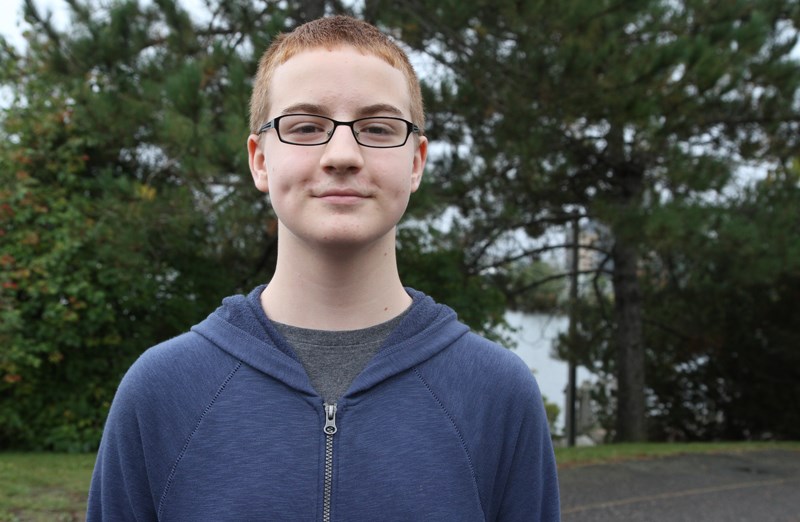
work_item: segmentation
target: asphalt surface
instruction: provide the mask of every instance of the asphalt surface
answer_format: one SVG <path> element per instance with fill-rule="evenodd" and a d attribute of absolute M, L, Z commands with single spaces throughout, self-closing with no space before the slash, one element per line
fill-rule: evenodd
<path fill-rule="evenodd" d="M 665 458 L 576 467 L 559 470 L 559 476 L 563 522 L 647 521 L 651 522 L 714 521 L 800 522 L 800 451 L 770 450 L 723 454 L 689 454 Z"/>

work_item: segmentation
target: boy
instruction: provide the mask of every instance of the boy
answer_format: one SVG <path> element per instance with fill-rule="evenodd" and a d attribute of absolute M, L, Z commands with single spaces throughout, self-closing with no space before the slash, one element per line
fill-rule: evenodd
<path fill-rule="evenodd" d="M 150 349 L 130 368 L 117 393 L 106 426 L 91 487 L 88 520 L 442 520 L 559 520 L 559 499 L 554 459 L 541 398 L 531 373 L 515 355 L 468 331 L 452 310 L 401 284 L 395 258 L 395 228 L 423 174 L 427 151 L 420 85 L 404 51 L 371 25 L 345 16 L 316 20 L 276 39 L 261 60 L 251 101 L 251 133 L 246 144 L 255 187 L 268 194 L 279 221 L 277 266 L 272 281 L 244 296 L 232 297 L 190 332 Z"/>

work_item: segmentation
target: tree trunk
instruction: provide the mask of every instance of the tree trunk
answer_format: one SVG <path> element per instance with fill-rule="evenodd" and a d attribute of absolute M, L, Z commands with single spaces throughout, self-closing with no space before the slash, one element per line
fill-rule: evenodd
<path fill-rule="evenodd" d="M 637 274 L 638 256 L 635 245 L 631 244 L 618 235 L 612 252 L 614 264 L 613 287 L 614 286 L 617 351 L 617 405 L 616 440 L 620 442 L 646 441 L 645 416 L 645 361 L 642 334 L 642 302 Z"/>

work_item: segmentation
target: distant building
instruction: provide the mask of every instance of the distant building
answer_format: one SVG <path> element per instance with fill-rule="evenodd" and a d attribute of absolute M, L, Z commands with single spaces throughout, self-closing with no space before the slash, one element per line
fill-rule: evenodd
<path fill-rule="evenodd" d="M 584 296 L 588 292 L 595 292 L 596 275 L 589 272 L 601 269 L 605 271 L 613 270 L 613 262 L 610 258 L 610 253 L 613 243 L 611 236 L 606 226 L 592 220 L 582 220 L 580 226 L 578 244 L 578 271 L 583 273 L 578 275 L 579 294 Z M 604 293 L 611 293 L 610 280 L 607 276 L 597 279 L 600 290 Z M 566 261 L 567 271 L 571 271 L 574 249 L 568 249 L 566 253 Z"/>

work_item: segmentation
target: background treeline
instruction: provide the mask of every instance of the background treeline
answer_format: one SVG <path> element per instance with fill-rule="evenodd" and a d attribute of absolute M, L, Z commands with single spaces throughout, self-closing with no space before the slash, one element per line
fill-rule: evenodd
<path fill-rule="evenodd" d="M 269 279 L 276 253 L 275 218 L 266 199 L 252 188 L 245 151 L 250 83 L 258 57 L 274 35 L 325 13 L 343 12 L 366 18 L 406 41 L 420 61 L 435 155 L 398 238 L 403 280 L 452 305 L 473 328 L 502 340 L 502 315 L 507 308 L 567 307 L 556 283 L 569 269 L 543 264 L 573 246 L 565 227 L 575 220 L 599 233 L 587 247 L 597 260 L 583 271 L 576 335 L 563 338 L 557 348 L 562 357 L 573 357 L 602 377 L 597 396 L 604 422 L 617 439 L 800 438 L 800 148 L 799 0 L 697 0 L 449 1 L 363 2 L 207 0 L 203 12 L 187 12 L 174 0 L 100 2 L 69 0 L 71 23 L 62 30 L 26 1 L 27 47 L 20 51 L 0 41 L 0 84 L 6 99 L 0 125 L 0 448 L 88 451 L 96 447 L 114 390 L 123 372 L 144 349 L 182 331 L 214 309 L 223 297 Z"/>

